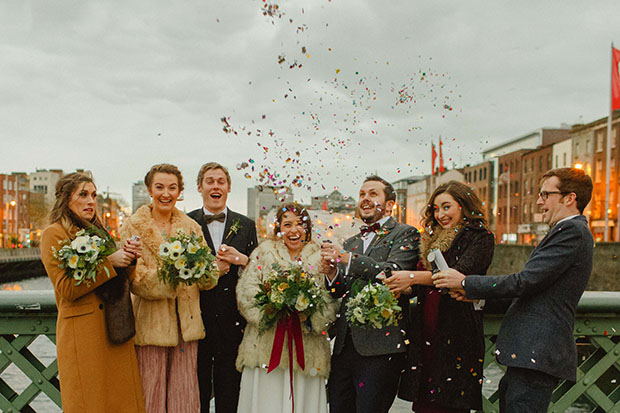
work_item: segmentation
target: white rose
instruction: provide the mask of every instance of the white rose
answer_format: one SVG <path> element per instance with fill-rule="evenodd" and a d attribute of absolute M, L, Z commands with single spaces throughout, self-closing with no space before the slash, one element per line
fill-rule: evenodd
<path fill-rule="evenodd" d="M 186 263 L 186 259 L 183 257 L 181 257 L 175 261 L 174 264 L 175 268 L 179 270 L 180 270 L 185 267 Z"/>
<path fill-rule="evenodd" d="M 271 294 L 270 295 L 271 301 L 278 304 L 282 304 L 284 301 L 284 297 L 280 292 L 276 290 L 272 290 Z"/>
<path fill-rule="evenodd" d="M 71 268 L 73 269 L 77 268 L 77 265 L 79 261 L 79 257 L 76 255 L 71 255 L 67 261 L 67 265 Z"/>
<path fill-rule="evenodd" d="M 307 309 L 309 305 L 309 301 L 307 297 L 303 294 L 299 294 L 299 295 L 296 301 L 295 308 L 297 311 L 301 312 Z"/>
<path fill-rule="evenodd" d="M 191 243 L 190 243 L 187 248 L 187 251 L 192 254 L 196 253 L 200 247 L 195 244 Z"/>

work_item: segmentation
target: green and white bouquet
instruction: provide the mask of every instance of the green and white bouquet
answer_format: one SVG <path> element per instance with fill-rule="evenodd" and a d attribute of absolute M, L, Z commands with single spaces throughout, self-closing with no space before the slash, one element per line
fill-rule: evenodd
<path fill-rule="evenodd" d="M 97 271 L 101 263 L 111 254 L 115 251 L 115 245 L 112 239 L 101 231 L 94 228 L 80 229 L 73 240 L 63 240 L 59 241 L 60 248 L 52 247 L 52 254 L 60 263 L 59 267 L 65 269 L 67 277 L 72 278 L 76 281 L 75 285 L 77 286 L 83 283 L 89 286 L 91 282 L 95 282 Z M 106 273 L 109 278 L 110 275 L 108 269 L 104 267 Z"/>
<path fill-rule="evenodd" d="M 205 244 L 202 236 L 197 236 L 195 233 L 187 234 L 180 228 L 176 234 L 165 239 L 165 242 L 159 246 L 159 257 L 160 263 L 158 271 L 158 275 L 162 281 L 176 288 L 180 284 L 191 285 L 197 283 L 203 285 L 213 283 L 217 283 L 218 277 L 217 278 L 218 269 L 215 261 L 215 257 L 211 253 L 210 248 Z"/>
<path fill-rule="evenodd" d="M 388 285 L 368 282 L 368 284 L 354 292 L 346 304 L 346 311 L 345 315 L 347 319 L 352 325 L 362 327 L 370 327 L 380 329 L 389 326 L 396 326 L 402 317 L 402 310 L 398 303 L 398 301 L 390 291 Z"/>
<path fill-rule="evenodd" d="M 258 330 L 262 332 L 272 327 L 281 320 L 285 319 L 295 313 L 302 319 L 308 319 L 317 311 L 322 312 L 329 299 L 328 292 L 317 284 L 316 278 L 299 266 L 292 266 L 286 270 L 282 268 L 275 262 L 271 270 L 260 285 L 260 290 L 255 296 L 255 304 L 261 311 L 261 317 Z"/>

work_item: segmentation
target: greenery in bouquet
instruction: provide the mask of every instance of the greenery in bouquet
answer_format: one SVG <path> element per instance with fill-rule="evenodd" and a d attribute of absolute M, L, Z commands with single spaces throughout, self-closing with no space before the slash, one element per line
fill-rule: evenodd
<path fill-rule="evenodd" d="M 186 234 L 183 230 L 179 229 L 175 235 L 166 238 L 159 248 L 159 258 L 160 264 L 158 270 L 158 275 L 163 282 L 170 285 L 176 289 L 179 284 L 184 284 L 188 285 L 197 284 L 207 284 L 211 282 L 217 282 L 217 275 L 218 271 L 215 261 L 215 257 L 211 253 L 210 248 L 206 245 L 202 236 L 198 236 L 194 233 Z"/>
<path fill-rule="evenodd" d="M 345 315 L 347 319 L 352 325 L 362 327 L 370 327 L 380 329 L 389 326 L 394 326 L 398 325 L 398 321 L 402 318 L 401 309 L 396 298 L 390 291 L 388 286 L 384 284 L 374 284 L 369 281 L 367 285 L 360 289 L 358 284 L 353 287 L 351 297 L 347 302 Z"/>
<path fill-rule="evenodd" d="M 52 254 L 60 263 L 59 267 L 65 270 L 67 277 L 76 280 L 75 286 L 85 283 L 88 287 L 91 282 L 95 282 L 97 271 L 101 263 L 111 254 L 115 251 L 115 244 L 111 237 L 103 231 L 94 227 L 79 230 L 73 240 L 68 239 L 59 241 L 59 248 L 52 247 Z M 106 273 L 109 278 L 110 275 L 108 269 L 104 267 Z"/>
<path fill-rule="evenodd" d="M 255 296 L 255 304 L 261 311 L 261 317 L 258 331 L 263 332 L 277 324 L 279 320 L 286 318 L 296 312 L 302 319 L 308 319 L 317 311 L 323 312 L 329 298 L 327 291 L 318 285 L 315 277 L 299 266 L 292 266 L 287 269 L 283 269 L 277 264 L 273 264 L 271 270 L 260 285 L 260 290 Z"/>

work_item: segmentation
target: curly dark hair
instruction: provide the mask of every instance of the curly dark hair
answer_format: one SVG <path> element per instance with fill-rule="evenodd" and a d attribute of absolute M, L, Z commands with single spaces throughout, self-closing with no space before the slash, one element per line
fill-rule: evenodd
<path fill-rule="evenodd" d="M 305 237 L 305 242 L 310 242 L 312 235 L 312 224 L 311 219 L 308 212 L 306 208 L 296 203 L 292 203 L 281 206 L 278 210 L 276 214 L 276 222 L 274 228 L 274 236 L 277 237 L 280 232 L 280 228 L 283 218 L 284 214 L 287 212 L 292 212 L 302 220 L 302 227 L 304 228 L 306 236 Z"/>

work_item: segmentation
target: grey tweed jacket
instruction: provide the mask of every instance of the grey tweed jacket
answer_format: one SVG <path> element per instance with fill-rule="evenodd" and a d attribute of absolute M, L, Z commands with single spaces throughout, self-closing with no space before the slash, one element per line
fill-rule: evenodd
<path fill-rule="evenodd" d="M 406 269 L 414 269 L 418 261 L 418 253 L 419 233 L 415 228 L 396 222 L 391 216 L 381 228 L 365 252 L 363 252 L 363 241 L 360 233 L 346 240 L 343 247 L 347 251 L 352 253 L 348 275 L 345 275 L 347 263 L 340 263 L 336 280 L 331 286 L 333 296 L 337 298 L 343 297 L 338 317 L 335 324 L 336 338 L 334 354 L 340 354 L 344 345 L 345 336 L 350 327 L 353 344 L 357 351 L 363 356 L 371 356 L 405 352 L 406 348 L 403 328 L 406 324 L 406 320 L 402 320 L 399 326 L 393 326 L 381 329 L 365 328 L 348 325 L 345 315 L 346 305 L 354 280 L 360 280 L 366 282 L 374 279 L 386 266 L 390 266 L 393 270 Z M 400 305 L 403 309 L 403 318 L 408 316 L 409 297 L 401 296 L 399 300 Z"/>

